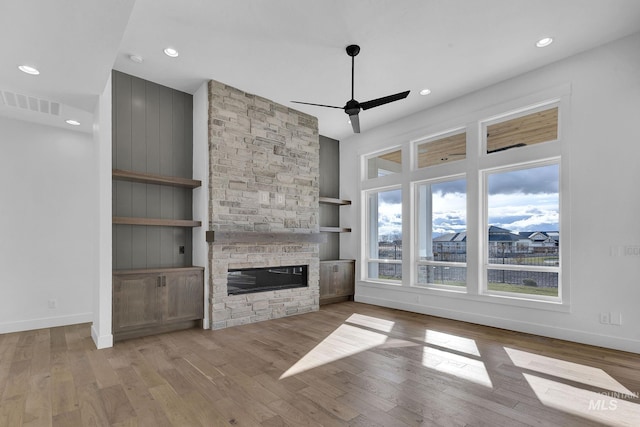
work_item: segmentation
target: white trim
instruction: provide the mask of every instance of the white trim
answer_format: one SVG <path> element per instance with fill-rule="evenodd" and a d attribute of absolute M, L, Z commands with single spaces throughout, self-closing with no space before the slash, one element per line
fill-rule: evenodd
<path fill-rule="evenodd" d="M 87 323 L 91 322 L 94 318 L 93 312 L 62 316 L 46 317 L 12 322 L 0 323 L 0 334 L 17 332 L 40 329 Z"/>
<path fill-rule="evenodd" d="M 112 334 L 104 335 L 100 336 L 94 324 L 91 327 L 91 335 L 94 342 L 97 348 L 97 349 L 101 349 L 113 347 L 113 343 L 114 343 Z"/>
<path fill-rule="evenodd" d="M 208 128 L 207 124 L 209 103 L 208 96 L 208 80 L 193 94 L 193 145 L 192 149 L 193 167 L 193 178 L 202 181 L 201 187 L 194 189 L 192 193 L 192 201 L 193 217 L 201 221 L 204 226 L 192 228 L 192 259 L 193 265 L 204 267 L 204 310 L 203 329 L 209 329 L 211 325 L 210 318 L 211 309 L 209 299 L 209 263 L 208 256 L 209 246 L 205 238 L 209 223 L 208 197 L 209 193 L 209 159 Z"/>
<path fill-rule="evenodd" d="M 99 97 L 98 103 L 94 115 L 94 141 L 97 145 L 98 154 L 97 159 L 97 177 L 99 189 L 96 202 L 98 209 L 97 215 L 98 221 L 97 231 L 99 240 L 98 247 L 96 282 L 94 286 L 92 338 L 98 349 L 113 346 L 112 330 L 112 200 L 112 74 L 110 73 L 103 92 Z"/>

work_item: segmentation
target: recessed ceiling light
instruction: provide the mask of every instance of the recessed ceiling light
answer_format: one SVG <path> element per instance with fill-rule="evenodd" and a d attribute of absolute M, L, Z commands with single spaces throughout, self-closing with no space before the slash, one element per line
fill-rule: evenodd
<path fill-rule="evenodd" d="M 549 37 L 546 37 L 541 39 L 536 42 L 536 46 L 542 48 L 540 47 L 545 47 L 550 45 L 553 41 L 553 38 Z"/>
<path fill-rule="evenodd" d="M 26 65 L 22 65 L 18 66 L 19 69 L 20 70 L 25 73 L 32 75 L 38 75 L 41 73 L 36 68 Z"/>
<path fill-rule="evenodd" d="M 81 123 L 77 121 L 72 119 L 69 119 L 65 121 L 68 124 L 74 126 L 79 126 L 80 124 Z"/>
<path fill-rule="evenodd" d="M 419 93 L 424 96 L 430 94 L 431 92 L 431 90 L 424 88 L 426 89 L 421 90 Z"/>
<path fill-rule="evenodd" d="M 130 55 L 129 58 L 132 61 L 136 63 L 141 63 L 143 62 L 143 58 L 141 56 L 137 55 Z"/>
<path fill-rule="evenodd" d="M 177 57 L 179 56 L 179 52 L 176 49 L 168 47 L 164 49 L 164 52 L 167 56 L 172 57 Z"/>

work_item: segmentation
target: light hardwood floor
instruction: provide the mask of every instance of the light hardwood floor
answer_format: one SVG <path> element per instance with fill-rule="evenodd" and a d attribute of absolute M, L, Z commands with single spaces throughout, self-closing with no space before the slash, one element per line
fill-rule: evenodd
<path fill-rule="evenodd" d="M 323 426 L 543 426 L 640 425 L 640 356 L 632 354 L 350 302 L 324 306 L 317 312 L 216 331 L 191 330 L 120 342 L 110 349 L 96 350 L 90 337 L 89 324 L 0 335 L 0 426 Z"/>

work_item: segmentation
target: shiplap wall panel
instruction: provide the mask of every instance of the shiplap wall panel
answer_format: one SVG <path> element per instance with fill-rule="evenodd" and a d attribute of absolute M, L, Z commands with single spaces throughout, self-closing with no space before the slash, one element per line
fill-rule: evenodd
<path fill-rule="evenodd" d="M 192 178 L 192 96 L 145 80 L 113 71 L 113 168 L 145 173 Z M 113 255 L 114 269 L 169 267 L 191 266 L 191 229 L 153 226 L 113 225 Z M 113 181 L 113 216 L 171 219 L 190 219 L 192 215 L 192 195 L 190 189 L 121 181 Z M 185 254 L 179 254 L 179 246 L 185 246 Z"/>

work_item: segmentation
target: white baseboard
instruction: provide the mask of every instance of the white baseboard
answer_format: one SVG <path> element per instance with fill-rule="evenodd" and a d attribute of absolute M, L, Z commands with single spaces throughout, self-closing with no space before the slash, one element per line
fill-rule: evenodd
<path fill-rule="evenodd" d="M 95 325 L 91 325 L 91 335 L 94 342 L 97 348 L 97 349 L 101 349 L 113 347 L 113 335 L 111 334 L 100 336 L 99 337 L 98 332 L 95 328 Z"/>
<path fill-rule="evenodd" d="M 83 323 L 88 323 L 93 321 L 93 313 L 81 313 L 72 315 L 51 317 L 33 319 L 2 323 L 0 325 L 0 333 L 8 333 L 25 331 L 39 329 L 55 327 L 71 325 Z"/>
<path fill-rule="evenodd" d="M 640 353 L 640 341 L 569 329 L 508 319 L 447 309 L 431 306 L 419 305 L 367 296 L 358 295 L 354 301 L 385 307 L 440 317 L 488 326 L 553 338 L 634 353 Z"/>

